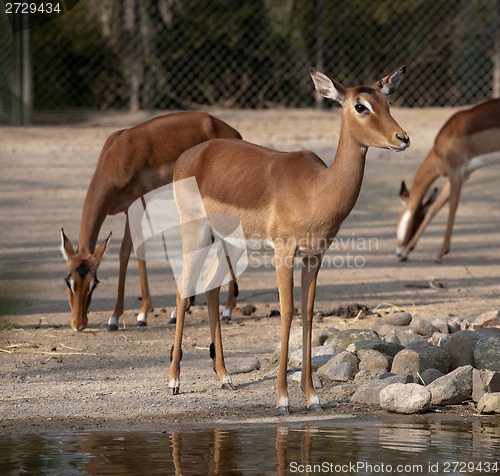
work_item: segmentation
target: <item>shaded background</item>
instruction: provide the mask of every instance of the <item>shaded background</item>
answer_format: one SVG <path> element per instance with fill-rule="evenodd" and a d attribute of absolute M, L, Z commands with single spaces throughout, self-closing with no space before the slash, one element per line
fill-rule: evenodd
<path fill-rule="evenodd" d="M 137 111 L 146 110 L 196 109 L 201 107 L 244 108 L 309 107 L 322 101 L 312 93 L 307 69 L 313 65 L 348 84 L 372 81 L 403 64 L 408 65 L 408 81 L 394 103 L 407 107 L 459 106 L 476 103 L 500 94 L 500 2 L 496 0 L 215 0 L 90 0 L 78 2 L 68 0 L 59 3 L 68 11 L 54 20 L 13 34 L 6 14 L 0 16 L 0 119 L 5 125 L 80 120 L 90 111 L 105 110 Z"/>

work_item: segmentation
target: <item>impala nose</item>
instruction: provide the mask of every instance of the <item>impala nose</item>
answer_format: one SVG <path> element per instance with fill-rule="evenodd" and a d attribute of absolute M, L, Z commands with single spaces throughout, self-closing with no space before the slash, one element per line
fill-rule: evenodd
<path fill-rule="evenodd" d="M 396 137 L 402 144 L 402 150 L 409 147 L 410 145 L 410 139 L 407 133 L 403 131 L 403 132 L 396 133 Z"/>

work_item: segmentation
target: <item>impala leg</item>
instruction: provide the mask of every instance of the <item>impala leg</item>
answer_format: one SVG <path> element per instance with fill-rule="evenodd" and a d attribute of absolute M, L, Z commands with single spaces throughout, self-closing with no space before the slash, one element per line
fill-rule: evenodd
<path fill-rule="evenodd" d="M 140 276 L 141 290 L 141 308 L 139 313 L 137 317 L 137 326 L 146 326 L 147 320 L 147 316 L 148 312 L 153 311 L 152 306 L 150 293 L 147 274 L 146 261 L 138 258 L 138 263 Z"/>
<path fill-rule="evenodd" d="M 276 449 L 278 460 L 278 476 L 287 476 L 289 467 L 287 459 L 288 435 L 289 430 L 288 427 L 283 425 L 283 426 L 277 426 Z"/>
<path fill-rule="evenodd" d="M 451 238 L 455 217 L 459 202 L 462 185 L 462 180 L 461 173 L 459 172 L 451 176 L 449 183 L 450 185 L 448 194 L 449 200 L 449 211 L 447 224 L 444 241 L 441 249 L 437 255 L 436 259 L 437 263 L 441 261 L 442 257 L 448 253 L 450 249 Z"/>
<path fill-rule="evenodd" d="M 173 395 L 179 394 L 180 382 L 180 362 L 182 358 L 182 344 L 183 330 L 185 315 L 188 304 L 189 298 L 181 298 L 177 294 L 177 308 L 178 312 L 176 324 L 175 339 L 174 344 L 171 349 L 170 359 L 171 359 L 170 369 L 169 392 Z"/>
<path fill-rule="evenodd" d="M 120 260 L 118 287 L 115 305 L 112 315 L 108 321 L 108 331 L 116 331 L 118 328 L 118 322 L 124 311 L 124 304 L 125 282 L 126 274 L 129 260 L 132 248 L 132 242 L 129 225 L 128 215 L 126 212 L 126 220 L 124 234 L 119 254 L 119 262 Z"/>
<path fill-rule="evenodd" d="M 172 311 L 170 321 L 169 319 L 169 324 L 176 324 L 177 308 Z M 191 307 L 194 303 L 195 300 L 195 296 L 191 296 L 189 299 L 188 304 L 186 310 L 187 313 Z M 176 296 L 176 302 L 177 302 L 179 298 L 179 293 L 177 289 Z"/>
<path fill-rule="evenodd" d="M 172 457 L 174 465 L 175 471 L 176 476 L 182 475 L 181 458 L 181 437 L 180 432 L 174 432 L 169 435 L 170 442 L 170 446 L 172 449 Z"/>
<path fill-rule="evenodd" d="M 206 292 L 207 304 L 212 342 L 210 346 L 210 355 L 213 361 L 213 368 L 220 380 L 221 387 L 227 389 L 234 389 L 231 378 L 226 369 L 224 361 L 219 311 L 219 302 L 220 286 Z"/>
<path fill-rule="evenodd" d="M 436 199 L 429 208 L 422 222 L 419 227 L 406 246 L 402 253 L 400 260 L 405 262 L 408 256 L 408 255 L 416 245 L 418 241 L 428 225 L 448 200 L 450 196 L 450 182 L 448 181 L 443 188 Z"/>
<path fill-rule="evenodd" d="M 287 369 L 290 331 L 294 312 L 293 297 L 293 265 L 294 251 L 283 250 L 275 249 L 277 281 L 278 283 L 281 318 L 281 349 L 276 387 L 277 389 L 277 410 L 278 414 L 289 414 L 289 400 L 287 388 Z"/>
<path fill-rule="evenodd" d="M 312 411 L 317 411 L 321 410 L 316 392 L 313 385 L 312 378 L 311 352 L 312 344 L 312 326 L 316 286 L 318 272 L 320 268 L 323 255 L 322 253 L 304 257 L 302 261 L 301 284 L 302 323 L 303 343 L 303 350 L 301 380 L 302 389 L 306 395 L 308 409 Z"/>
<path fill-rule="evenodd" d="M 227 321 L 231 320 L 232 312 L 236 306 L 237 301 L 236 299 L 239 293 L 239 291 L 236 279 L 232 279 L 228 285 L 228 294 L 226 302 L 225 307 L 222 313 L 222 320 Z"/>
<path fill-rule="evenodd" d="M 222 246 L 224 247 L 227 258 L 228 256 L 227 262 L 232 278 L 228 285 L 228 294 L 226 302 L 225 307 L 222 313 L 222 321 L 230 321 L 232 312 L 236 305 L 236 298 L 239 292 L 235 274 L 229 255 L 227 251 L 226 245 L 222 241 Z"/>

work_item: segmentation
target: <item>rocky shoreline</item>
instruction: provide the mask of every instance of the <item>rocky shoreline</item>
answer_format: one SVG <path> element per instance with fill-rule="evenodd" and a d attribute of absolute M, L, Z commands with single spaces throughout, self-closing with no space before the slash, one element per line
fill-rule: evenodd
<path fill-rule="evenodd" d="M 383 410 L 406 414 L 424 412 L 435 406 L 462 404 L 469 401 L 479 413 L 500 413 L 500 313 L 496 311 L 482 313 L 473 321 L 463 319 L 457 316 L 446 318 L 441 317 L 431 321 L 424 318 L 414 317 L 407 311 L 386 313 L 382 318 L 383 322 L 378 331 L 363 328 L 342 330 L 332 329 L 313 332 L 312 364 L 314 385 L 319 388 L 326 384 L 333 384 L 330 394 L 332 401 L 343 401 L 379 407 Z M 300 381 L 300 368 L 302 356 L 301 342 L 301 329 L 294 329 L 291 334 L 289 358 L 292 368 L 289 372 L 293 380 Z M 277 362 L 280 348 L 276 348 L 272 361 Z"/>

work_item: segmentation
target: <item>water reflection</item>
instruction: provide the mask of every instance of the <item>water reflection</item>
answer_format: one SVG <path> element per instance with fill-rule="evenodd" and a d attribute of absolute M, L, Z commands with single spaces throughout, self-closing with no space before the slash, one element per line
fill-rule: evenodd
<path fill-rule="evenodd" d="M 488 474 L 484 469 L 478 470 L 478 464 L 490 463 L 489 474 L 500 473 L 500 428 L 496 419 L 465 421 L 426 421 L 422 417 L 422 421 L 402 420 L 395 422 L 389 421 L 332 420 L 320 423 L 286 424 L 232 428 L 218 428 L 164 432 L 128 431 L 89 431 L 81 433 L 0 435 L 0 475 L 36 474 L 131 475 L 140 474 L 205 475 L 330 474 L 353 475 L 388 474 L 413 474 L 428 475 L 459 474 L 450 463 L 455 462 L 469 465 L 464 474 Z"/>

